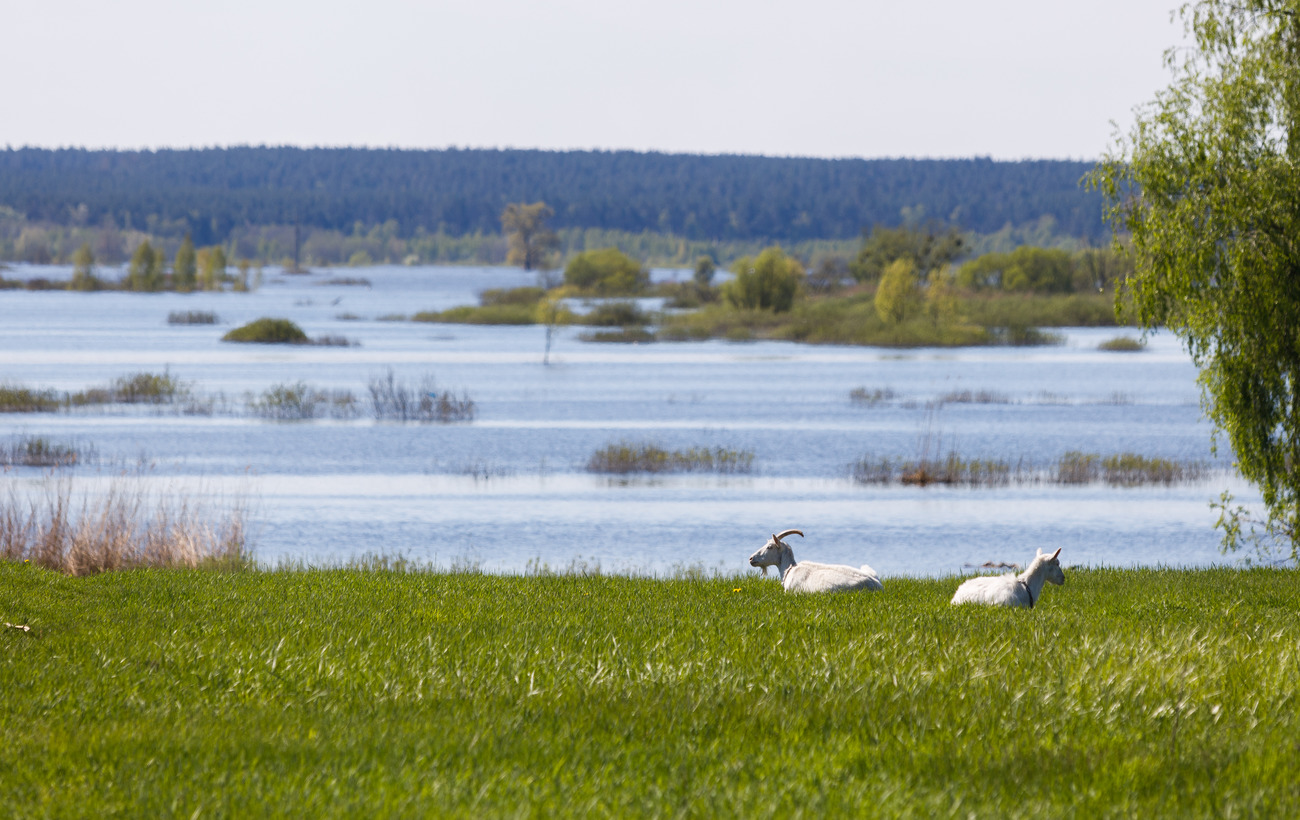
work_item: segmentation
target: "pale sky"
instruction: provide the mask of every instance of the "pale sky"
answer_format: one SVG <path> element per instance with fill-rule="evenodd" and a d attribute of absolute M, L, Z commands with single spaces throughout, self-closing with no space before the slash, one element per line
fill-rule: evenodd
<path fill-rule="evenodd" d="M 798 2 L 694 0 L 478 0 L 474 2 L 243 0 L 198 3 L 162 0 L 0 0 L 6 36 L 0 51 L 0 146 L 141 148 L 253 145 L 603 149 L 837 157 L 961 157 L 1095 159 L 1111 145 L 1115 123 L 1127 131 L 1135 109 L 1170 81 L 1162 52 L 1182 40 L 1181 21 L 1169 21 L 1175 0 L 932 0 L 802 0 Z"/>

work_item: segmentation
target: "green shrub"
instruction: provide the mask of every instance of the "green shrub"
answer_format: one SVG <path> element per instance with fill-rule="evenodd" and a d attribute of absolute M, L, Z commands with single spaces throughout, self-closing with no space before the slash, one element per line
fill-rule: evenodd
<path fill-rule="evenodd" d="M 410 319 L 416 322 L 496 325 L 528 325 L 536 323 L 535 304 L 506 303 L 481 306 L 460 306 L 439 312 L 431 311 L 416 312 Z"/>
<path fill-rule="evenodd" d="M 624 327 L 648 324 L 649 318 L 634 302 L 621 301 L 600 304 L 583 316 L 579 317 L 580 323 L 587 326 L 606 327 Z"/>
<path fill-rule="evenodd" d="M 53 412 L 59 409 L 62 403 L 59 394 L 52 390 L 37 391 L 18 385 L 0 384 L 0 412 L 14 413 Z"/>
<path fill-rule="evenodd" d="M 1119 336 L 1101 343 L 1098 347 L 1098 350 L 1114 352 L 1138 352 L 1145 349 L 1145 342 L 1141 340 L 1126 336 Z"/>
<path fill-rule="evenodd" d="M 487 307 L 502 305 L 515 305 L 534 306 L 545 296 L 545 291 L 542 287 L 527 286 L 508 289 L 490 289 L 483 291 L 480 295 L 480 306 Z"/>
<path fill-rule="evenodd" d="M 803 265 L 796 259 L 789 256 L 778 246 L 764 249 L 756 258 L 742 257 L 731 266 L 735 272 L 735 278 L 722 286 L 719 292 L 728 305 L 741 309 L 780 312 L 791 310 L 804 278 Z"/>
<path fill-rule="evenodd" d="M 274 344 L 307 344 L 310 340 L 300 327 L 290 320 L 281 318 L 261 318 L 228 332 L 222 337 L 222 341 L 249 343 Z"/>
<path fill-rule="evenodd" d="M 614 330 L 600 331 L 580 334 L 579 339 L 587 342 L 606 343 L 646 343 L 655 341 L 655 334 L 641 327 L 625 327 Z"/>
<path fill-rule="evenodd" d="M 582 292 L 603 296 L 632 295 L 644 292 L 649 287 L 649 273 L 641 264 L 616 248 L 587 251 L 579 254 L 570 260 L 564 272 L 564 283 Z"/>

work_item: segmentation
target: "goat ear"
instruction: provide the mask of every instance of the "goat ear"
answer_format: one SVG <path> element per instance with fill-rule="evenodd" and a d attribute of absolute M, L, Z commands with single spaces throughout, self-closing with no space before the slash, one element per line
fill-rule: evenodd
<path fill-rule="evenodd" d="M 1050 560 L 1056 560 L 1059 555 L 1061 548 L 1059 548 L 1050 556 Z"/>
<path fill-rule="evenodd" d="M 1041 556 L 1044 554 L 1041 548 L 1036 548 L 1036 556 Z"/>

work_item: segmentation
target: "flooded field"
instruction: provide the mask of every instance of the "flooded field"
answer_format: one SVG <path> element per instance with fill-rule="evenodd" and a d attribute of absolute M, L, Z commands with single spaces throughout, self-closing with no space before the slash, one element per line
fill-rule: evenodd
<path fill-rule="evenodd" d="M 873 565 L 882 575 L 952 573 L 985 561 L 1025 562 L 1037 547 L 1060 548 L 1067 565 L 1204 565 L 1224 561 L 1209 502 L 1227 487 L 1248 503 L 1258 496 L 1212 455 L 1192 364 L 1171 335 L 1155 335 L 1141 353 L 1103 352 L 1097 345 L 1128 330 L 1067 330 L 1065 344 L 1051 347 L 893 350 L 767 342 L 604 344 L 579 341 L 577 329 L 561 329 L 543 365 L 543 328 L 419 324 L 397 318 L 474 302 L 484 288 L 535 284 L 534 276 L 512 268 L 379 267 L 289 277 L 269 270 L 261 288 L 250 294 L 0 292 L 0 383 L 54 391 L 82 391 L 142 372 L 165 373 L 187 384 L 197 404 L 91 406 L 49 412 L 0 414 L 0 442 L 35 437 L 92 448 L 96 458 L 59 471 L 90 491 L 122 473 L 159 486 L 250 500 L 258 559 L 324 564 L 377 554 L 503 572 L 587 565 L 609 572 L 749 571 L 744 559 L 772 532 L 796 526 L 808 536 L 795 544 L 797 558 Z M 853 466 L 865 460 L 912 460 L 951 452 L 1046 475 L 1063 454 L 1134 454 L 1201 466 L 1197 481 L 1129 487 L 1020 479 L 995 486 L 916 486 L 857 482 Z M 677 450 L 719 448 L 753 454 L 747 472 L 603 475 L 586 469 L 594 452 L 617 443 Z M 433 384 L 474 401 L 474 419 L 446 424 L 376 420 L 366 407 L 371 382 L 390 374 L 402 385 Z M 307 420 L 269 421 L 251 409 L 267 390 L 296 383 L 356 396 L 356 411 Z M 353 346 L 261 346 L 220 342 L 226 330 L 263 316 L 291 318 L 311 336 L 345 337 Z M 38 491 L 49 470 L 11 466 L 0 480 L 23 491 Z M 169 324 L 173 312 L 212 312 L 214 324 Z M 5 276 L 67 277 L 66 269 L 16 267 Z M 656 271 L 656 279 L 689 273 Z"/>

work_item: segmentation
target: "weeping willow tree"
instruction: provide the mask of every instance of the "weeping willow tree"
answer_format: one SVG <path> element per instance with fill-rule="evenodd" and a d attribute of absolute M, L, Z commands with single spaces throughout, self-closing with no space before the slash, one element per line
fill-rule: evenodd
<path fill-rule="evenodd" d="M 1116 303 L 1128 298 L 1141 326 L 1165 326 L 1180 336 L 1198 367 L 1204 407 L 1220 435 L 1230 442 L 1240 474 L 1259 486 L 1266 510 L 1260 515 L 1235 506 L 1226 492 L 1219 502 L 1225 549 L 1235 549 L 1247 542 L 1284 547 L 1296 559 L 1300 537 L 1300 275 L 1300 0 L 1202 0 L 1180 8 L 1191 47 L 1166 52 L 1173 82 L 1137 113 L 1137 121 L 1090 175 L 1106 196 L 1108 219 L 1117 230 L 1131 233 L 1135 267 Z"/>

